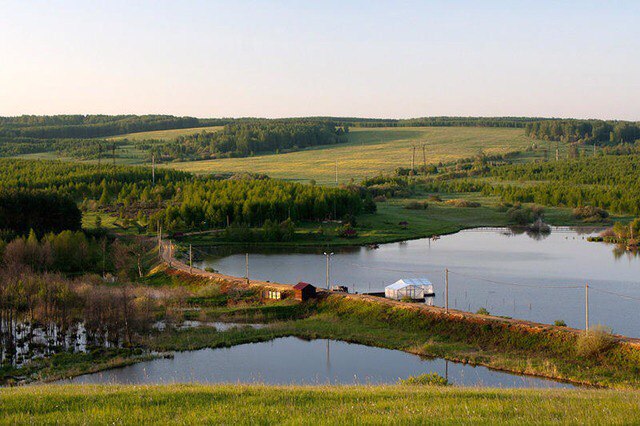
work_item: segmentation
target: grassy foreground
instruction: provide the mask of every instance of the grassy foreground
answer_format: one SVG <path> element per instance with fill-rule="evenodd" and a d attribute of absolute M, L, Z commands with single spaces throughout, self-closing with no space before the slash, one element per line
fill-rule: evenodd
<path fill-rule="evenodd" d="M 412 147 L 416 146 L 415 164 L 419 167 L 423 162 L 422 143 L 426 144 L 426 162 L 430 164 L 454 161 L 458 159 L 472 157 L 482 150 L 488 154 L 501 154 L 518 150 L 523 150 L 534 142 L 525 136 L 522 129 L 465 127 L 411 127 L 409 128 L 353 128 L 346 143 L 317 147 L 301 151 L 284 154 L 175 163 L 169 163 L 168 167 L 198 173 L 245 172 L 264 173 L 273 178 L 303 181 L 314 179 L 320 184 L 330 184 L 335 182 L 335 166 L 338 161 L 338 180 L 342 183 L 347 182 L 352 178 L 358 181 L 364 178 L 391 172 L 398 167 L 411 167 Z"/>
<path fill-rule="evenodd" d="M 165 385 L 161 386 L 35 386 L 0 390 L 0 424 L 131 424 L 168 423 L 191 424 L 214 423 L 234 424 L 265 423 L 297 424 L 394 423 L 466 424 L 544 424 L 553 423 L 576 424 L 630 424 L 640 422 L 640 394 L 636 392 L 613 391 L 517 390 L 451 388 L 408 386 L 332 386 L 309 387 L 249 385 Z"/>

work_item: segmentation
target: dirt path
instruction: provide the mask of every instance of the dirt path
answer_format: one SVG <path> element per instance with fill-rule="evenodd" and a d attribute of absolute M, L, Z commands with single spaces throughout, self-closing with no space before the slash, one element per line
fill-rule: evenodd
<path fill-rule="evenodd" d="M 488 315 L 483 315 L 451 309 L 447 312 L 445 308 L 420 304 L 403 302 L 369 295 L 332 292 L 326 289 L 318 288 L 321 293 L 329 293 L 347 298 L 373 303 L 384 304 L 405 309 L 427 312 L 432 315 L 440 315 L 455 319 L 484 323 L 498 323 L 522 330 L 535 333 L 547 331 L 562 332 L 574 334 L 581 334 L 583 330 L 566 327 L 560 327 L 552 325 L 517 319 L 499 317 Z M 175 247 L 169 247 L 169 242 L 164 241 L 162 245 L 162 260 L 171 268 L 196 276 L 222 280 L 240 285 L 247 285 L 246 278 L 204 271 L 194 267 L 193 268 L 174 258 Z M 252 287 L 266 288 L 283 291 L 292 289 L 294 284 L 286 284 L 250 279 L 247 284 Z M 619 341 L 628 344 L 640 350 L 640 338 L 635 338 L 619 335 L 613 335 Z"/>

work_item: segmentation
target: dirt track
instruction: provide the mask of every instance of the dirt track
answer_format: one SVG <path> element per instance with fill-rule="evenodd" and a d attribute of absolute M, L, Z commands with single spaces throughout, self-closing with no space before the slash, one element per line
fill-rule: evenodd
<path fill-rule="evenodd" d="M 562 332 L 576 334 L 582 333 L 582 330 L 567 327 L 563 327 L 517 319 L 506 318 L 487 315 L 483 315 L 451 309 L 447 313 L 445 308 L 398 301 L 369 295 L 331 292 L 332 294 L 368 302 L 396 306 L 401 308 L 427 312 L 433 315 L 445 315 L 450 318 L 483 323 L 498 323 L 535 333 L 547 331 Z M 171 268 L 196 276 L 222 280 L 240 285 L 247 285 L 247 280 L 242 277 L 237 277 L 216 273 L 208 272 L 195 268 L 191 268 L 186 264 L 170 256 L 175 250 L 169 251 L 169 242 L 163 242 L 162 259 Z M 269 288 L 283 291 L 292 290 L 293 284 L 284 284 L 250 279 L 248 283 L 250 287 Z M 628 344 L 640 350 L 640 338 L 635 338 L 619 335 L 614 335 L 620 341 Z M 317 289 L 323 293 L 331 293 L 325 289 Z"/>

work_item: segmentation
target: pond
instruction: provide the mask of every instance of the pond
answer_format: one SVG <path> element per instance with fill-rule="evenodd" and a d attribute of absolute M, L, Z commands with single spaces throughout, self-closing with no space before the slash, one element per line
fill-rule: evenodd
<path fill-rule="evenodd" d="M 640 257 L 617 251 L 611 244 L 586 242 L 586 237 L 598 234 L 599 228 L 553 228 L 551 234 L 545 236 L 516 233 L 508 229 L 486 229 L 480 228 L 443 236 L 439 240 L 423 239 L 380 245 L 378 249 L 359 247 L 337 249 L 331 259 L 331 285 L 346 285 L 351 292 L 376 292 L 401 278 L 425 277 L 433 281 L 436 294 L 433 303 L 440 306 L 444 305 L 444 269 L 449 268 L 450 307 L 474 312 L 483 306 L 492 314 L 525 319 L 546 323 L 562 320 L 572 327 L 583 328 L 585 323 L 585 282 L 590 286 L 590 323 L 611 326 L 614 332 L 640 338 L 640 317 L 637 313 L 640 302 Z M 325 287 L 325 266 L 324 248 L 298 250 L 215 247 L 195 265 L 201 268 L 211 267 L 225 274 L 240 276 L 245 274 L 245 251 L 249 252 L 250 278 L 286 283 L 305 281 Z"/>
<path fill-rule="evenodd" d="M 239 345 L 230 348 L 208 349 L 175 353 L 174 357 L 143 362 L 129 366 L 81 376 L 56 383 L 93 384 L 143 384 L 196 382 L 201 383 L 243 383 L 288 384 L 395 384 L 398 379 L 433 372 L 448 378 L 451 383 L 462 386 L 517 387 L 533 387 L 540 388 L 573 387 L 572 385 L 539 378 L 520 376 L 438 359 L 426 359 L 399 351 L 329 340 L 316 340 L 308 341 L 292 337 L 285 337 L 266 342 Z"/>

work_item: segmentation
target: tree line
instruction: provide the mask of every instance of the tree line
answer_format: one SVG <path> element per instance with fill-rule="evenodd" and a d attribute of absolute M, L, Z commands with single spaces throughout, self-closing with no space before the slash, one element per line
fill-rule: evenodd
<path fill-rule="evenodd" d="M 221 131 L 211 132 L 202 132 L 197 134 L 179 137 L 174 141 L 165 144 L 142 142 L 137 144 L 140 148 L 146 148 L 158 158 L 165 160 L 175 160 L 216 158 L 229 157 L 243 157 L 260 153 L 277 153 L 320 145 L 334 144 L 347 140 L 344 136 L 348 131 L 348 126 L 337 127 L 336 123 L 328 122 L 315 123 L 304 120 L 259 120 L 261 121 L 227 124 Z"/>
<path fill-rule="evenodd" d="M 46 139 L 51 138 L 90 138 L 110 136 L 135 132 L 221 125 L 228 123 L 228 119 L 199 119 L 191 117 L 178 117 L 166 115 L 119 115 L 115 116 L 101 115 L 70 115 L 40 116 L 27 115 L 15 117 L 0 117 L 0 136 L 15 138 L 21 137 Z"/>
<path fill-rule="evenodd" d="M 525 133 L 528 137 L 545 140 L 567 142 L 571 143 L 576 142 L 588 144 L 603 145 L 611 144 L 632 143 L 640 138 L 640 124 L 635 122 L 617 121 L 589 120 L 575 120 L 549 120 L 527 123 L 525 127 Z"/>
<path fill-rule="evenodd" d="M 0 159 L 0 194 L 7 194 L 6 227 L 23 234 L 33 228 L 38 235 L 61 229 L 78 229 L 80 216 L 75 203 L 88 210 L 103 211 L 130 219 L 140 219 L 154 227 L 159 224 L 166 230 L 181 230 L 190 228 L 207 229 L 235 224 L 262 226 L 267 219 L 280 223 L 286 220 L 321 220 L 359 214 L 363 209 L 365 195 L 356 190 L 297 184 L 247 175 L 237 176 L 211 176 L 197 177 L 188 173 L 165 169 L 157 170 L 154 183 L 150 168 L 130 166 L 119 166 L 5 159 Z M 57 220 L 58 228 L 52 229 L 43 214 Z M 30 219 L 33 214 L 43 223 Z M 62 213 L 69 209 L 68 217 Z M 23 210 L 35 213 L 22 214 Z"/>

